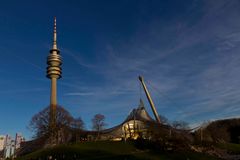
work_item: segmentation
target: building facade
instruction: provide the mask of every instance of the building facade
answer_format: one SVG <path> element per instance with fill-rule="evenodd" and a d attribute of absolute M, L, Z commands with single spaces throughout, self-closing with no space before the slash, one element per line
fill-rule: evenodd
<path fill-rule="evenodd" d="M 20 149 L 21 145 L 21 143 L 25 141 L 25 139 L 22 135 L 21 133 L 16 133 L 16 135 L 14 139 L 12 136 L 8 135 L 0 135 L 0 159 L 3 158 L 10 158 L 15 157 L 15 154 L 18 149 Z"/>
<path fill-rule="evenodd" d="M 22 135 L 21 133 L 16 133 L 15 140 L 15 148 L 16 150 L 20 148 L 21 147 L 21 143 L 25 141 L 25 139 Z"/>
<path fill-rule="evenodd" d="M 6 136 L 4 135 L 0 135 L 0 151 L 3 151 L 4 147 L 5 149 L 5 144 Z"/>
<path fill-rule="evenodd" d="M 136 139 L 140 137 L 143 138 L 149 138 L 149 129 L 152 124 L 156 124 L 156 121 L 152 119 L 150 115 L 148 113 L 145 108 L 142 100 L 140 100 L 140 102 L 139 106 L 131 111 L 127 117 L 121 124 L 111 128 L 103 130 L 100 132 L 100 136 L 98 136 L 98 139 L 101 140 L 111 140 L 115 141 L 131 139 Z M 88 136 L 88 140 L 93 140 L 94 138 L 94 133 L 90 133 Z M 95 133 L 95 137 L 96 139 L 96 135 Z"/>

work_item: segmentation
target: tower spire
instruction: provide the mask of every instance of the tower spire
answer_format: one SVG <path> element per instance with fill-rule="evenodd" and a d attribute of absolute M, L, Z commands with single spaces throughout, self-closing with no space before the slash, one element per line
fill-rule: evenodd
<path fill-rule="evenodd" d="M 53 44 L 52 49 L 51 49 L 48 57 L 47 58 L 47 65 L 48 63 L 47 72 L 47 77 L 52 80 L 53 79 L 57 79 L 61 78 L 61 72 L 62 74 L 61 70 L 62 58 L 61 60 L 60 52 L 57 47 L 57 39 L 56 22 L 56 17 L 54 17 L 54 22 L 53 39 Z"/>
<path fill-rule="evenodd" d="M 57 50 L 57 34 L 56 21 L 56 17 L 54 17 L 54 25 L 53 38 L 53 48 L 51 49 Z"/>

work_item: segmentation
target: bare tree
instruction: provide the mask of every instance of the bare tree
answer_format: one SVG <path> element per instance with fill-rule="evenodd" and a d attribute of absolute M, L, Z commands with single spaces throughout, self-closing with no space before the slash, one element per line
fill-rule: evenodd
<path fill-rule="evenodd" d="M 72 141 L 79 142 L 83 133 L 84 133 L 84 123 L 82 119 L 80 118 L 82 117 L 77 117 L 79 118 L 74 119 L 71 125 L 72 131 L 72 136 L 73 134 Z"/>
<path fill-rule="evenodd" d="M 92 122 L 93 127 L 92 125 L 93 130 L 97 131 L 98 132 L 98 136 L 99 138 L 100 131 L 103 130 L 106 125 L 105 120 L 105 116 L 101 114 L 97 114 L 93 117 Z"/>
<path fill-rule="evenodd" d="M 164 116 L 160 114 L 157 116 L 159 116 L 161 123 L 165 124 L 169 124 L 169 120 Z"/>
<path fill-rule="evenodd" d="M 53 134 L 58 136 L 57 139 L 61 139 L 62 142 L 64 138 L 70 134 L 72 128 L 79 128 L 83 127 L 83 121 L 80 119 L 74 119 L 69 112 L 62 107 L 61 106 L 57 106 L 56 109 L 56 127 L 54 130 L 55 134 Z M 30 130 L 34 133 L 34 137 L 37 138 L 44 137 L 48 137 L 52 134 L 49 132 L 52 132 L 50 126 L 50 107 L 46 107 L 41 111 L 33 116 L 30 122 L 29 126 Z"/>
<path fill-rule="evenodd" d="M 176 129 L 181 129 L 185 130 L 189 129 L 189 124 L 187 122 L 183 121 L 173 121 L 172 123 L 172 127 Z"/>
<path fill-rule="evenodd" d="M 82 130 L 84 129 L 84 123 L 82 119 L 80 118 L 82 117 L 79 117 L 75 119 L 74 118 L 71 124 L 71 128 L 73 129 Z"/>

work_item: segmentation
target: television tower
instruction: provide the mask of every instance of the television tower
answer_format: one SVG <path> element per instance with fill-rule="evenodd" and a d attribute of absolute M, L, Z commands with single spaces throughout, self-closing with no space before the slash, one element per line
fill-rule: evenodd
<path fill-rule="evenodd" d="M 56 21 L 56 17 L 54 17 L 54 22 L 53 41 L 53 45 L 47 58 L 47 66 L 48 64 L 47 71 L 47 79 L 48 77 L 51 81 L 51 87 L 50 106 L 50 120 L 50 130 L 52 130 L 51 132 L 53 133 L 56 127 L 56 117 L 57 99 L 57 79 L 61 78 L 62 69 L 61 68 L 62 60 L 60 54 L 60 52 L 57 47 L 57 40 Z"/>

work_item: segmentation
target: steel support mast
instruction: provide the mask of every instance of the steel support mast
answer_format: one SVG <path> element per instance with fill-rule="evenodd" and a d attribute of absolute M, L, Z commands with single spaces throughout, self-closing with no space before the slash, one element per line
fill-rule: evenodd
<path fill-rule="evenodd" d="M 160 123 L 161 123 L 159 116 L 156 110 L 155 106 L 148 90 L 145 84 L 144 80 L 142 76 L 139 76 L 139 79 L 144 89 L 146 95 L 149 102 L 154 115 L 157 122 Z"/>

